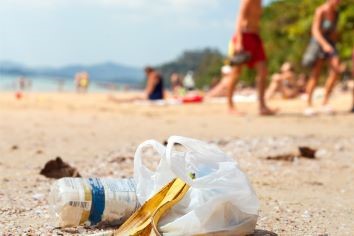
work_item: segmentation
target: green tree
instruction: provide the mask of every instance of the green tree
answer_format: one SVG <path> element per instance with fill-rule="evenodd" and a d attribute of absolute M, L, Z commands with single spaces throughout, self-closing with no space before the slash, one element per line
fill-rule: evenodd
<path fill-rule="evenodd" d="M 304 70 L 301 64 L 302 57 L 311 36 L 311 27 L 314 13 L 316 8 L 326 0 L 278 0 L 271 3 L 265 7 L 261 25 L 261 33 L 268 58 L 268 69 L 270 74 L 278 71 L 282 63 L 288 61 L 292 63 L 299 72 Z M 195 76 L 198 88 L 202 88 L 209 85 L 213 77 L 219 76 L 221 67 L 225 56 L 221 54 L 218 50 L 206 48 L 202 50 L 190 50 L 185 52 L 174 61 L 159 66 L 168 83 L 171 74 L 175 72 L 184 75 L 190 70 L 195 72 Z M 354 45 L 354 0 L 341 0 L 340 10 L 338 25 L 339 40 L 337 46 L 342 60 L 346 60 L 350 58 Z M 243 83 L 250 85 L 254 85 L 255 81 L 255 72 L 251 70 L 244 70 L 240 78 Z"/>
<path fill-rule="evenodd" d="M 311 28 L 313 17 L 315 10 L 325 0 L 281 0 L 273 2 L 265 8 L 262 23 L 262 29 L 261 33 L 265 43 L 265 47 L 268 55 L 269 67 L 270 72 L 274 72 L 278 70 L 281 65 L 284 61 L 289 61 L 293 63 L 298 70 L 301 70 L 301 61 L 303 54 L 311 36 Z M 354 42 L 354 0 L 342 0 L 339 11 L 340 11 L 338 23 L 338 31 L 340 38 L 338 45 L 338 49 L 342 59 L 346 59 L 350 58 Z"/>
<path fill-rule="evenodd" d="M 214 49 L 207 48 L 200 50 L 190 50 L 186 51 L 174 61 L 158 66 L 158 68 L 162 73 L 168 85 L 169 83 L 169 79 L 172 73 L 177 73 L 183 76 L 189 71 L 193 71 L 195 76 L 196 83 L 199 88 L 201 88 L 206 85 L 209 85 L 213 77 L 220 75 L 220 69 L 223 63 L 224 57 L 218 50 Z"/>

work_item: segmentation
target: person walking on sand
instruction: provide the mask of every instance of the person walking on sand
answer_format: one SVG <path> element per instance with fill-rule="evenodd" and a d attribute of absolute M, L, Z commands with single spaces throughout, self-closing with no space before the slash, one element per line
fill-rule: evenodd
<path fill-rule="evenodd" d="M 266 63 L 266 56 L 262 41 L 259 35 L 260 24 L 260 20 L 262 13 L 262 0 L 241 0 L 241 6 L 236 24 L 236 31 L 231 41 L 229 50 L 230 62 L 232 69 L 230 82 L 228 88 L 228 106 L 231 114 L 241 114 L 237 109 L 233 102 L 234 89 L 238 81 L 243 65 L 247 64 L 248 68 L 255 68 L 257 72 L 257 85 L 259 105 L 259 113 L 262 115 L 273 115 L 277 112 L 271 109 L 266 105 L 265 94 L 267 72 Z"/>
<path fill-rule="evenodd" d="M 340 4 L 340 0 L 325 0 L 327 1 L 316 9 L 311 31 L 312 37 L 304 55 L 302 63 L 304 66 L 311 67 L 311 74 L 306 88 L 307 96 L 307 107 L 304 112 L 304 115 L 310 116 L 318 113 L 313 108 L 313 94 L 319 79 L 322 67 L 325 60 L 329 60 L 329 75 L 325 85 L 325 92 L 321 110 L 323 113 L 332 114 L 334 113 L 333 109 L 328 105 L 330 96 L 337 80 L 338 80 L 340 72 L 340 62 L 336 48 L 336 27 L 338 19 L 338 13 L 337 8 Z"/>

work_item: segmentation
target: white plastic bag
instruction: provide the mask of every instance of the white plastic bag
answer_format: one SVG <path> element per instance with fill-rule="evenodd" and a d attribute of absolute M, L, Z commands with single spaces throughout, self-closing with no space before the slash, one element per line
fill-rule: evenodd
<path fill-rule="evenodd" d="M 211 233 L 214 235 L 243 235 L 251 233 L 254 231 L 257 219 L 259 206 L 257 197 L 246 176 L 238 167 L 236 162 L 231 158 L 227 156 L 219 149 L 214 145 L 209 144 L 193 139 L 176 136 L 169 137 L 167 148 L 155 141 L 150 140 L 145 142 L 139 146 L 135 155 L 134 166 L 134 176 L 137 186 L 137 192 L 138 198 L 141 204 L 147 200 L 152 196 L 162 187 L 177 176 L 191 186 L 186 196 L 163 217 L 159 224 L 159 231 L 165 235 L 191 235 Z M 142 151 L 147 146 L 151 146 L 161 155 L 161 160 L 156 172 L 149 171 L 142 163 Z M 174 148 L 175 144 L 181 144 L 185 150 L 177 152 Z M 192 173 L 195 174 L 195 179 L 190 178 Z"/>
<path fill-rule="evenodd" d="M 138 199 L 140 203 L 143 203 L 150 198 L 175 177 L 175 175 L 169 167 L 166 158 L 166 147 L 154 140 L 148 140 L 139 145 L 136 151 L 134 159 L 134 179 L 136 184 L 137 194 Z M 153 172 L 147 168 L 143 165 L 142 156 L 143 150 L 148 147 L 152 147 L 158 154 L 161 158 L 160 162 L 155 172 Z"/>

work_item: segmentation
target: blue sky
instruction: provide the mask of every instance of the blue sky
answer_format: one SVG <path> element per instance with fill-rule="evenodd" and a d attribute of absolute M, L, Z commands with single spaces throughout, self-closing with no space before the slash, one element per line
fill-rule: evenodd
<path fill-rule="evenodd" d="M 227 42 L 234 30 L 234 23 L 240 0 L 0 0 L 0 60 L 10 60 L 33 66 L 60 66 L 74 63 L 91 64 L 110 61 L 135 66 L 154 65 L 173 59 L 186 49 L 214 47 L 226 52 Z"/>

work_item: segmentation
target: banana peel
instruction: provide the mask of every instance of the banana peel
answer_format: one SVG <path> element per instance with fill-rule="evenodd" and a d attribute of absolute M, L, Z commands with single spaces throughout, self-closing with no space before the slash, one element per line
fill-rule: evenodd
<path fill-rule="evenodd" d="M 160 236 L 157 225 L 160 219 L 163 215 L 183 198 L 189 189 L 189 186 L 185 182 L 178 178 L 176 178 L 164 187 L 141 207 L 117 230 L 113 232 L 113 236 L 147 236 L 151 235 L 156 236 Z"/>

